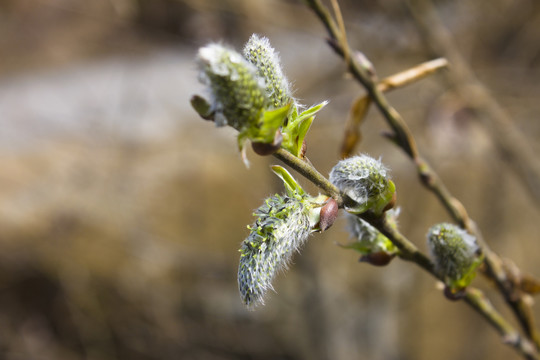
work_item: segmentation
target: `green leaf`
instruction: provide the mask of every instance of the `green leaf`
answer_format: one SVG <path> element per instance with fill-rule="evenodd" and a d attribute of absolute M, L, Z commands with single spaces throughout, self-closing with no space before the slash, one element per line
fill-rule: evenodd
<path fill-rule="evenodd" d="M 258 126 L 254 127 L 247 128 L 247 137 L 252 141 L 266 143 L 272 143 L 274 140 L 276 132 L 284 123 L 291 109 L 292 103 L 290 103 L 280 108 L 265 111 Z"/>
<path fill-rule="evenodd" d="M 273 138 L 277 129 L 283 125 L 291 109 L 292 103 L 290 103 L 282 107 L 272 110 L 265 111 L 263 117 L 263 123 L 261 129 L 261 133 L 267 132 Z"/>
<path fill-rule="evenodd" d="M 297 153 L 295 154 L 298 158 L 299 157 L 303 142 L 307 133 L 308 132 L 315 117 L 313 116 L 303 120 L 298 126 L 298 135 L 296 141 L 296 147 Z"/>
<path fill-rule="evenodd" d="M 302 195 L 306 193 L 290 173 L 284 168 L 278 165 L 271 166 L 273 172 L 280 178 L 281 178 L 285 186 L 287 192 L 289 196 L 295 196 L 295 194 Z"/>
<path fill-rule="evenodd" d="M 309 130 L 314 119 L 314 115 L 324 107 L 329 101 L 325 101 L 310 108 L 299 114 L 297 109 L 295 106 L 290 115 L 288 122 L 282 131 L 284 140 L 283 139 L 282 147 L 294 155 L 300 157 L 301 148 L 306 135 Z"/>
<path fill-rule="evenodd" d="M 325 106 L 328 104 L 328 101 L 323 101 L 323 102 L 317 105 L 311 107 L 307 109 L 298 115 L 298 119 L 297 120 L 299 121 L 312 116 L 316 114 L 319 111 Z"/>

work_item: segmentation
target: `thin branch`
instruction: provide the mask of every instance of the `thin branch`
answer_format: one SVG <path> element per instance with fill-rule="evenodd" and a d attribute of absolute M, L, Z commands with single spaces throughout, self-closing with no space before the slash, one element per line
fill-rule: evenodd
<path fill-rule="evenodd" d="M 298 172 L 325 192 L 327 195 L 332 197 L 337 202 L 339 207 L 343 207 L 343 198 L 339 190 L 328 180 L 321 174 L 307 161 L 302 160 L 283 149 L 280 149 L 273 154 L 277 158 Z"/>
<path fill-rule="evenodd" d="M 377 83 L 378 91 L 385 92 L 400 88 L 420 80 L 433 73 L 448 66 L 447 60 L 443 58 L 440 58 L 422 63 L 404 71 L 392 75 L 383 79 Z M 356 99 L 351 107 L 350 115 L 345 125 L 344 135 L 341 148 L 341 157 L 345 158 L 350 156 L 361 139 L 361 135 L 360 126 L 364 119 L 372 102 L 368 94 L 364 94 Z M 373 69 L 371 63 L 364 56 L 357 53 L 361 60 L 359 60 L 369 71 Z"/>
<path fill-rule="evenodd" d="M 439 58 L 424 62 L 411 68 L 382 79 L 377 85 L 379 91 L 384 92 L 403 87 L 410 84 L 418 81 L 436 72 L 437 71 L 448 67 L 448 61 L 444 58 Z"/>
<path fill-rule="evenodd" d="M 422 183 L 436 195 L 450 214 L 458 224 L 477 236 L 481 241 L 481 235 L 473 222 L 469 217 L 464 207 L 448 190 L 440 179 L 425 160 L 419 155 L 415 141 L 406 124 L 399 114 L 388 102 L 376 84 L 373 76 L 367 68 L 358 64 L 354 57 L 345 58 L 344 54 L 351 54 L 348 43 L 340 41 L 341 37 L 334 21 L 325 6 L 318 0 L 305 0 L 309 7 L 315 12 L 326 28 L 330 36 L 329 43 L 336 52 L 345 59 L 348 69 L 358 82 L 362 84 L 394 132 L 391 137 L 415 163 Z M 496 281 L 508 304 L 512 309 L 529 337 L 538 344 L 538 337 L 534 329 L 531 313 L 520 297 L 516 298 L 515 286 L 509 283 L 501 262 L 497 255 L 490 250 L 482 241 L 490 274 Z"/>
<path fill-rule="evenodd" d="M 536 351 L 535 345 L 527 339 L 522 337 L 496 310 L 491 303 L 480 290 L 473 288 L 467 288 L 466 296 L 464 300 L 487 320 L 497 331 L 501 336 L 504 342 L 505 343 L 514 347 L 518 351 L 528 360 L 538 359 L 538 354 Z"/>
<path fill-rule="evenodd" d="M 478 112 L 484 114 L 484 123 L 502 156 L 514 170 L 532 195 L 540 202 L 540 163 L 525 137 L 515 128 L 509 115 L 505 112 L 477 78 L 454 43 L 452 37 L 439 18 L 433 5 L 429 0 L 409 0 L 407 3 L 421 34 L 429 45 L 438 53 L 447 57 L 452 65 L 452 71 L 447 74 L 455 85 L 457 89 Z M 534 320 L 530 306 L 524 299 L 519 287 L 505 271 L 502 260 L 484 243 L 483 247 L 489 272 L 495 280 L 500 290 L 528 337 L 534 341 L 540 350 L 540 335 L 535 328 Z"/>
<path fill-rule="evenodd" d="M 478 79 L 457 47 L 454 42 L 452 36 L 442 23 L 431 1 L 427 0 L 408 0 L 407 3 L 421 35 L 430 48 L 439 56 L 443 56 L 447 58 L 452 66 L 452 71 L 447 73 L 449 80 L 455 85 L 457 90 L 471 107 L 479 113 L 486 129 L 490 134 L 501 156 L 514 171 L 536 201 L 534 203 L 540 203 L 540 162 L 529 141 L 516 127 L 510 116 L 497 102 L 482 83 Z"/>
<path fill-rule="evenodd" d="M 521 338 L 519 334 L 497 311 L 486 298 L 481 291 L 472 287 L 468 287 L 464 300 L 470 306 L 491 324 L 499 333 L 507 344 L 512 346 L 528 360 L 538 360 L 538 355 L 535 349 L 527 339 Z M 400 250 L 400 258 L 415 263 L 436 278 L 441 280 L 440 276 L 436 272 L 433 264 L 429 258 L 425 255 L 410 241 L 397 230 L 388 223 L 385 216 L 375 216 L 369 212 L 361 215 L 361 217 L 372 225 L 394 243 Z M 310 163 L 295 156 L 282 149 L 277 152 L 273 155 L 298 172 L 335 199 L 342 208 L 343 205 L 343 198 L 338 189 L 316 170 Z M 334 197 L 335 193 L 340 196 Z"/>
<path fill-rule="evenodd" d="M 385 216 L 374 216 L 372 213 L 368 212 L 360 215 L 361 218 L 369 223 L 385 236 L 392 241 L 393 244 L 397 246 L 400 251 L 399 256 L 402 260 L 412 261 L 440 280 L 438 275 L 434 269 L 434 265 L 430 259 L 425 255 L 411 242 L 394 227 L 389 224 Z"/>

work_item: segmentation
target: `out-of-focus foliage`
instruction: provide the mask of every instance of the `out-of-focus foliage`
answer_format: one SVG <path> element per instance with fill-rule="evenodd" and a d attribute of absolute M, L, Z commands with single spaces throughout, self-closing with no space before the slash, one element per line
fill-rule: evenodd
<path fill-rule="evenodd" d="M 268 37 L 279 52 L 286 74 L 298 91 L 292 95 L 305 105 L 327 98 L 332 101 L 316 119 L 306 140 L 310 160 L 327 173 L 337 161 L 342 128 L 353 100 L 359 96 L 359 88 L 342 76 L 344 68 L 324 42 L 325 31 L 300 1 L 258 0 L 1 0 L 0 5 L 0 344 L 1 359 L 388 359 L 506 359 L 514 355 L 484 323 L 462 305 L 446 301 L 427 274 L 395 260 L 384 270 L 357 263 L 357 254 L 334 245 L 347 242 L 346 222 L 339 220 L 329 231 L 309 242 L 287 277 L 278 276 L 273 283 L 280 296 L 268 296 L 265 307 L 254 312 L 246 311 L 238 295 L 236 280 L 240 243 L 247 235 L 252 212 L 268 194 L 283 190 L 267 166 L 276 162 L 250 154 L 252 166 L 248 171 L 239 160 L 233 132 L 217 131 L 190 109 L 189 98 L 200 91 L 194 61 L 197 48 L 211 41 L 221 41 L 238 48 L 255 32 Z M 539 211 L 506 166 L 494 155 L 493 145 L 464 100 L 441 75 L 389 94 L 390 99 L 412 128 L 422 150 L 472 216 L 496 251 L 514 260 L 525 271 L 540 275 L 540 246 L 536 239 Z M 529 0 L 507 1 L 476 2 L 436 1 L 437 10 L 480 79 L 487 85 L 534 146 L 539 145 L 540 47 L 540 4 Z M 347 1 L 341 2 L 351 44 L 369 56 L 381 78 L 430 58 L 422 43 L 411 18 L 401 1 Z M 418 246 L 425 246 L 425 233 L 432 224 L 449 220 L 436 200 L 420 186 L 409 160 L 378 134 L 385 126 L 372 111 L 363 124 L 362 152 L 379 155 L 391 170 L 401 208 L 400 227 Z M 473 280 L 490 289 L 479 277 Z"/>

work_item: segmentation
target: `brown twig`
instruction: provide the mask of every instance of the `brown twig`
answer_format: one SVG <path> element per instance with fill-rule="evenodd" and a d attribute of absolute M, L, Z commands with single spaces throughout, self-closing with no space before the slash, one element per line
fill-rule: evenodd
<path fill-rule="evenodd" d="M 418 65 L 406 70 L 380 80 L 377 84 L 378 91 L 385 92 L 400 88 L 420 80 L 433 73 L 448 66 L 447 60 L 443 58 L 438 58 Z M 367 95 L 363 95 L 355 99 L 351 108 L 350 115 L 345 125 L 344 136 L 341 148 L 341 157 L 345 158 L 351 155 L 355 147 L 361 139 L 360 125 L 365 117 L 371 104 L 371 98 Z M 368 64 L 368 71 L 373 67 L 366 58 L 363 62 Z"/>
<path fill-rule="evenodd" d="M 362 84 L 375 104 L 378 108 L 393 131 L 392 138 L 415 163 L 422 183 L 435 194 L 450 214 L 459 225 L 476 235 L 481 240 L 481 235 L 473 222 L 468 215 L 463 205 L 451 194 L 437 175 L 428 164 L 420 155 L 417 149 L 415 141 L 409 129 L 397 111 L 389 104 L 377 85 L 368 69 L 358 64 L 354 57 L 344 58 L 349 71 L 358 82 Z M 519 297 L 515 299 L 516 293 L 515 288 L 508 280 L 499 258 L 484 244 L 486 259 L 490 273 L 496 281 L 500 290 L 522 325 L 528 337 L 538 345 L 538 338 L 535 331 L 533 322 L 527 307 Z M 340 37 L 334 21 L 325 6 L 318 0 L 305 0 L 309 7 L 315 12 L 326 28 L 330 36 L 329 43 L 336 52 L 342 56 L 347 53 L 351 53 L 348 43 L 340 41 Z M 521 352 L 525 357 L 530 358 L 529 352 Z M 475 304 L 468 302 L 471 306 Z M 475 307 L 479 311 L 483 310 Z"/>
<path fill-rule="evenodd" d="M 508 113 L 502 108 L 476 76 L 456 46 L 451 35 L 441 22 L 432 3 L 428 0 L 408 0 L 407 3 L 421 35 L 430 48 L 439 56 L 445 56 L 452 66 L 452 71 L 447 73 L 448 78 L 467 102 L 478 114 L 482 114 L 481 118 L 486 129 L 490 134 L 503 158 L 514 171 L 536 201 L 534 203 L 540 203 L 540 162 L 526 137 L 517 129 Z"/>
<path fill-rule="evenodd" d="M 513 327 L 508 324 L 496 310 L 491 303 L 480 290 L 468 287 L 464 300 L 487 320 L 497 331 L 501 335 L 503 342 L 513 347 L 523 355 L 527 359 L 538 359 L 538 354 L 534 344 L 527 339 L 522 337 Z"/>
<path fill-rule="evenodd" d="M 439 70 L 448 67 L 448 61 L 444 58 L 437 58 L 420 64 L 413 67 L 390 76 L 381 80 L 377 85 L 379 91 L 385 92 L 405 86 L 420 80 L 434 73 Z"/>
<path fill-rule="evenodd" d="M 484 123 L 502 156 L 516 172 L 531 194 L 536 198 L 536 202 L 540 202 L 540 165 L 535 154 L 530 147 L 526 138 L 517 130 L 509 116 L 499 105 L 477 78 L 455 45 L 450 34 L 439 19 L 432 3 L 428 0 L 409 0 L 407 3 L 421 34 L 430 47 L 440 55 L 447 57 L 452 65 L 452 71 L 447 74 L 456 88 L 477 112 L 484 115 Z M 500 290 L 528 337 L 534 341 L 540 350 L 540 336 L 535 327 L 534 321 L 529 304 L 524 300 L 518 284 L 519 279 L 513 280 L 504 269 L 502 260 L 484 242 L 483 250 L 486 255 L 486 263 L 488 267 L 488 271 L 495 280 Z"/>
<path fill-rule="evenodd" d="M 496 329 L 503 339 L 508 345 L 512 346 L 528 360 L 538 360 L 538 355 L 533 345 L 526 339 L 521 338 L 518 331 L 502 317 L 487 299 L 481 291 L 472 287 L 468 287 L 464 300 L 470 306 L 484 318 Z M 361 217 L 372 225 L 394 243 L 400 251 L 400 258 L 415 263 L 436 278 L 441 280 L 440 276 L 436 272 L 433 264 L 429 258 L 425 255 L 410 241 L 396 229 L 388 223 L 385 216 L 376 216 L 368 212 L 361 215 Z M 282 149 L 277 152 L 273 155 L 298 172 L 328 194 L 332 196 L 338 203 L 340 207 L 343 207 L 343 198 L 338 189 L 316 170 L 312 164 L 293 155 Z M 340 196 L 335 197 L 336 193 Z"/>

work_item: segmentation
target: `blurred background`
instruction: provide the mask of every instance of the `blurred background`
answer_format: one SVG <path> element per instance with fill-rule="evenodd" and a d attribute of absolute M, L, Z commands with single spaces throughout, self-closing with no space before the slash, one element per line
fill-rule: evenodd
<path fill-rule="evenodd" d="M 307 139 L 309 159 L 326 175 L 338 158 L 343 128 L 351 103 L 364 91 L 344 74 L 345 68 L 325 42 L 326 33 L 316 17 L 298 0 L 0 0 L 0 285 L 0 359 L 396 359 L 506 359 L 518 357 L 481 318 L 462 303 L 447 302 L 431 277 L 413 265 L 397 260 L 382 269 L 358 262 L 358 254 L 335 245 L 349 240 L 342 218 L 325 235 L 315 234 L 286 274 L 278 276 L 264 306 L 248 312 L 239 299 L 236 280 L 239 247 L 253 221 L 252 212 L 266 197 L 283 189 L 268 167 L 278 161 L 248 153 L 252 166 L 246 170 L 237 152 L 234 132 L 201 120 L 189 106 L 190 96 L 203 92 L 194 63 L 196 50 L 210 41 L 222 41 L 239 49 L 253 32 L 269 37 L 301 102 L 308 105 L 328 99 L 331 103 L 318 115 Z M 387 95 L 412 128 L 421 151 L 468 210 L 495 251 L 513 260 L 523 271 L 540 276 L 539 207 L 492 142 L 488 124 L 460 92 L 448 70 Z M 533 0 L 457 2 L 440 0 L 435 2 L 437 12 L 454 37 L 458 50 L 536 151 L 540 132 L 540 4 Z M 409 9 L 401 0 L 361 1 L 341 1 L 350 43 L 372 60 L 381 78 L 435 57 Z M 419 184 L 415 169 L 406 156 L 380 135 L 387 125 L 373 108 L 363 126 L 363 140 L 358 150 L 382 159 L 391 169 L 397 188 L 401 231 L 425 251 L 425 233 L 433 223 L 450 220 L 435 198 Z M 509 315 L 491 284 L 479 277 L 474 284 L 484 289 L 504 315 Z M 300 181 L 309 191 L 316 192 L 305 180 Z"/>

